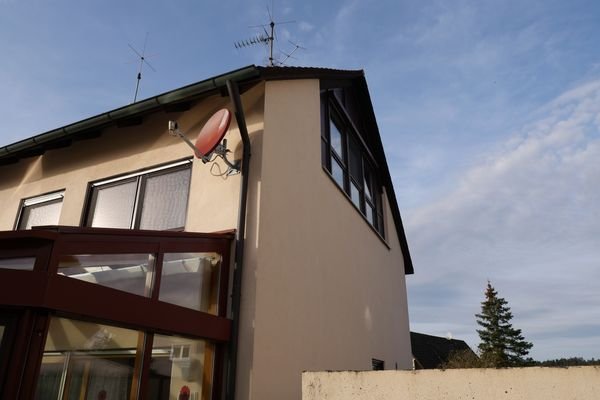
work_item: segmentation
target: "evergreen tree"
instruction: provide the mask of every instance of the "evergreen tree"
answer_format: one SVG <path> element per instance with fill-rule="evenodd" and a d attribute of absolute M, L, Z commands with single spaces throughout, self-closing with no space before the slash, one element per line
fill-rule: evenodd
<path fill-rule="evenodd" d="M 499 297 L 497 292 L 488 280 L 487 287 L 485 291 L 485 301 L 481 303 L 482 305 L 480 314 L 476 314 L 476 322 L 483 328 L 476 330 L 482 340 L 478 347 L 481 359 L 484 365 L 494 367 L 501 367 L 523 365 L 525 361 L 525 357 L 533 346 L 532 343 L 525 341 L 520 329 L 513 328 L 510 322 L 513 316 L 506 300 Z"/>

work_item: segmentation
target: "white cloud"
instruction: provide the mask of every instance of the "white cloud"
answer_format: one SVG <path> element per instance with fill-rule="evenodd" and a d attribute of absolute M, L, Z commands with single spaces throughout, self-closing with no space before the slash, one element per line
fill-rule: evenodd
<path fill-rule="evenodd" d="M 422 299 L 415 295 L 416 303 L 410 302 L 412 322 L 417 326 L 430 326 L 433 322 L 429 314 L 440 316 L 447 320 L 448 327 L 443 328 L 438 319 L 439 333 L 451 328 L 456 332 L 456 319 L 475 330 L 473 312 L 461 312 L 456 306 L 466 300 L 478 307 L 486 278 L 501 286 L 500 294 L 508 298 L 516 317 L 522 312 L 528 316 L 518 320 L 527 338 L 535 342 L 537 335 L 546 342 L 549 335 L 576 336 L 580 327 L 591 320 L 599 320 L 600 293 L 595 288 L 600 272 L 600 139 L 598 124 L 600 117 L 600 80 L 585 83 L 561 95 L 538 112 L 538 118 L 513 135 L 503 146 L 483 159 L 455 182 L 455 188 L 435 201 L 403 213 L 417 275 L 409 278 L 412 294 L 423 290 L 430 294 L 443 285 L 456 285 L 457 292 L 444 303 L 437 302 L 421 307 Z M 600 324 L 586 330 L 586 339 L 600 347 Z M 547 346 L 539 350 L 533 352 L 542 358 L 555 356 Z"/>

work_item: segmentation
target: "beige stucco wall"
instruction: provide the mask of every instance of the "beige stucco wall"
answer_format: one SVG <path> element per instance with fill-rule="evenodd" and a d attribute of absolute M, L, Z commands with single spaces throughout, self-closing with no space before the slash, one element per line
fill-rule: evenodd
<path fill-rule="evenodd" d="M 600 398 L 600 367 L 542 368 L 482 369 L 352 372 L 306 372 L 302 374 L 302 400 L 369 400 L 374 399 L 397 400 L 507 400 L 591 400 Z"/>
<path fill-rule="evenodd" d="M 197 104 L 188 111 L 176 113 L 161 112 L 147 116 L 141 125 L 120 128 L 115 126 L 105 129 L 101 137 L 77 142 L 66 148 L 48 151 L 44 155 L 21 160 L 15 164 L 0 167 L 0 230 L 12 230 L 22 199 L 64 189 L 65 193 L 59 225 L 80 226 L 86 199 L 86 192 L 89 182 L 132 172 L 191 157 L 191 150 L 181 139 L 169 136 L 166 122 L 171 119 L 178 121 L 180 129 L 192 140 L 210 115 L 219 108 L 231 106 L 228 97 L 215 96 Z M 240 175 L 225 178 L 212 176 L 218 169 L 194 158 L 192 172 L 186 230 L 208 232 L 235 228 L 237 224 L 237 214 L 239 199 Z M 262 87 L 258 86 L 244 94 L 243 98 L 250 129 L 262 131 Z M 227 136 L 229 149 L 239 149 L 233 156 L 240 159 L 239 136 L 235 119 L 234 118 Z M 217 163 L 224 170 L 222 162 Z"/>
<path fill-rule="evenodd" d="M 253 154 L 262 154 L 260 164 L 253 164 L 253 197 L 258 203 L 258 217 L 248 228 L 247 251 L 250 255 L 245 266 L 237 399 L 301 399 L 301 371 L 313 369 L 371 369 L 371 357 L 384 360 L 387 368 L 411 368 L 411 361 L 404 270 L 403 262 L 390 211 L 386 203 L 387 245 L 376 234 L 321 167 L 319 85 L 318 80 L 267 81 L 265 92 L 265 125 L 262 140 L 253 147 Z"/>
<path fill-rule="evenodd" d="M 411 368 L 411 362 L 404 266 L 389 207 L 385 201 L 386 243 L 380 239 L 321 167 L 319 85 L 318 80 L 270 81 L 242 94 L 252 149 L 249 189 L 237 383 L 237 399 L 301 399 L 301 371 L 321 369 L 371 369 L 371 357 L 384 360 L 387 368 Z M 107 128 L 100 138 L 77 142 L 67 148 L 48 151 L 43 156 L 22 160 L 17 164 L 0 167 L 0 230 L 12 230 L 22 199 L 61 189 L 66 191 L 59 224 L 79 226 L 81 221 L 89 182 L 139 170 L 191 156 L 189 148 L 180 140 L 167 134 L 167 121 L 174 118 L 190 138 L 214 111 L 229 104 L 229 98 L 214 96 L 181 113 L 158 113 L 148 116 L 140 126 Z M 240 175 L 225 179 L 211 175 L 211 166 L 194 159 L 186 230 L 207 232 L 236 228 L 239 199 Z M 227 137 L 236 159 L 241 157 L 237 127 L 234 119 Z"/>

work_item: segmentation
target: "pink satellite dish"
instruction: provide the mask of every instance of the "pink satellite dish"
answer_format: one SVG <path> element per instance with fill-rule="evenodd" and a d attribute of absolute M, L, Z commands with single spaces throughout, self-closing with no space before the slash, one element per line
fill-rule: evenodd
<path fill-rule="evenodd" d="M 201 130 L 195 142 L 195 148 L 201 155 L 205 156 L 213 152 L 220 143 L 228 130 L 231 119 L 231 112 L 227 109 L 221 109 L 213 114 L 205 124 Z"/>

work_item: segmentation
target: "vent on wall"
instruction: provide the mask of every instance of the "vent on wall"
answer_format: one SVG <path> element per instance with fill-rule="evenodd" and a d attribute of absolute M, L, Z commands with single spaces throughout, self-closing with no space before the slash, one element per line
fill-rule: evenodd
<path fill-rule="evenodd" d="M 385 365 L 383 360 L 372 358 L 372 370 L 376 370 L 374 371 L 380 370 L 384 370 L 384 367 Z"/>

